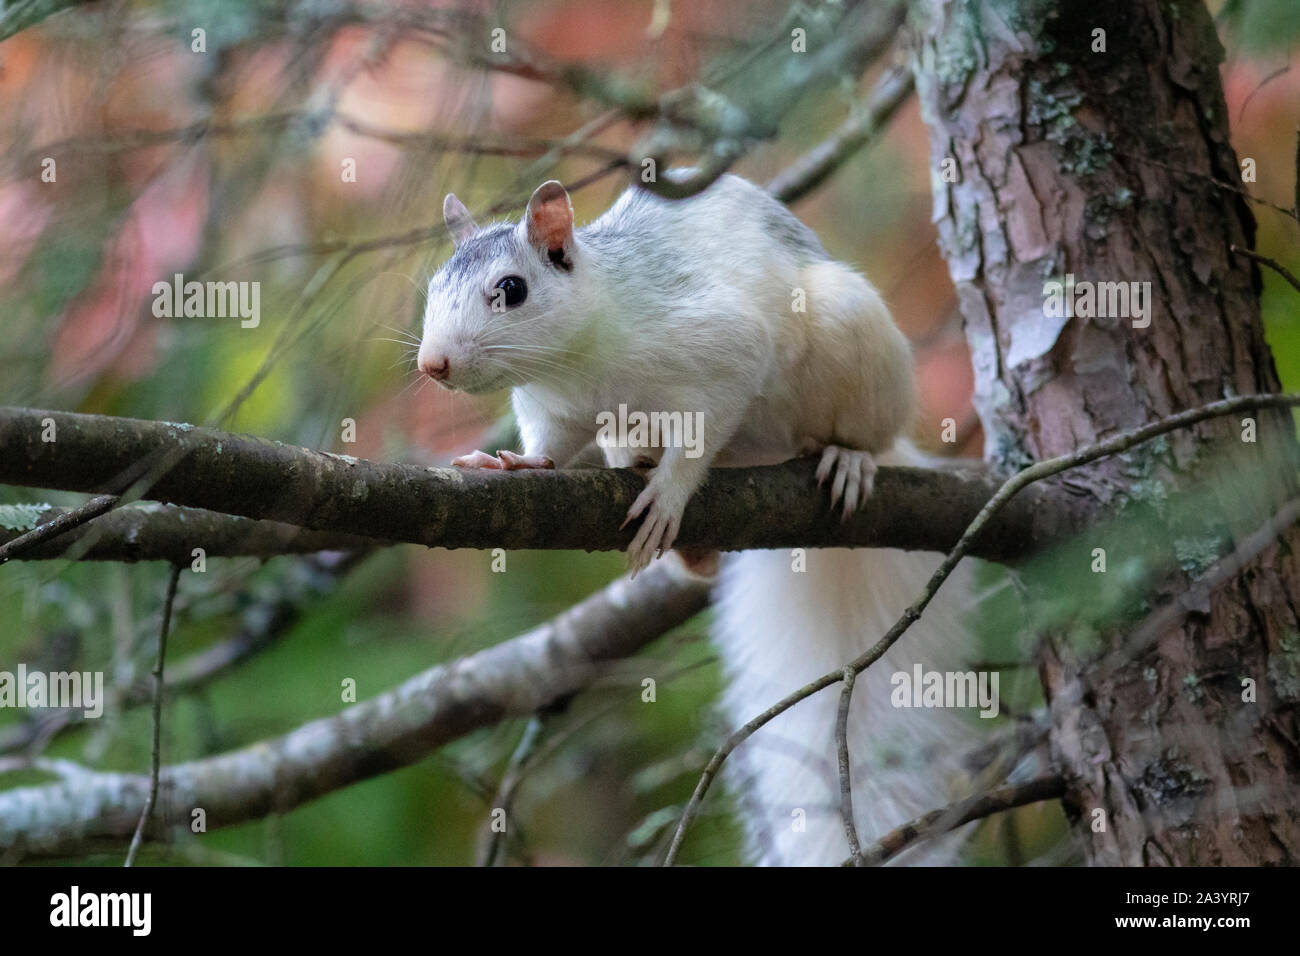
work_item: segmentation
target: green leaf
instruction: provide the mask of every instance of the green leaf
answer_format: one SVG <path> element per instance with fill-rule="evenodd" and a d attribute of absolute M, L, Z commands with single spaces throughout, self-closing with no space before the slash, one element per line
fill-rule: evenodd
<path fill-rule="evenodd" d="M 0 504 L 0 526 L 9 530 L 26 531 L 34 529 L 40 516 L 52 507 L 48 504 Z"/>

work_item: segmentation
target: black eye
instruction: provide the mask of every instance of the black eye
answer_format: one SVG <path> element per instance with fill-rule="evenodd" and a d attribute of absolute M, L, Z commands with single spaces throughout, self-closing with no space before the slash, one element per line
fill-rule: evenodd
<path fill-rule="evenodd" d="M 503 299 L 506 307 L 514 307 L 522 303 L 527 297 L 527 286 L 524 279 L 515 275 L 503 277 L 496 285 L 496 289 L 501 290 L 500 299 Z"/>

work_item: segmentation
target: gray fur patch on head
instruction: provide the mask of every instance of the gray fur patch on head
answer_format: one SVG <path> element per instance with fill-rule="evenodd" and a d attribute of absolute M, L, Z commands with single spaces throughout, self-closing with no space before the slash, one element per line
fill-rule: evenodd
<path fill-rule="evenodd" d="M 479 273 L 486 264 L 501 259 L 521 258 L 525 253 L 525 247 L 519 240 L 513 223 L 497 223 L 481 229 L 456 247 L 455 252 L 439 271 L 435 279 L 450 285 L 457 285 Z"/>

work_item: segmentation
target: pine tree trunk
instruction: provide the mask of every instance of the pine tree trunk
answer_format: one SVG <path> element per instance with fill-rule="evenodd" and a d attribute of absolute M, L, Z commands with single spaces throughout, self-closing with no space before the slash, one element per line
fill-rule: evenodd
<path fill-rule="evenodd" d="M 914 14 L 917 82 L 932 145 L 935 216 L 964 314 L 990 459 L 1005 468 L 1056 455 L 1133 426 L 1228 395 L 1277 390 L 1279 384 L 1260 321 L 1258 270 L 1228 246 L 1251 246 L 1255 227 L 1231 145 L 1218 69 L 1223 50 L 1202 0 L 918 0 Z M 1068 781 L 1065 805 L 1094 865 L 1250 865 L 1300 862 L 1300 636 L 1299 534 L 1293 526 L 1159 638 L 1154 647 L 1119 667 L 1102 668 L 1059 629 L 1044 635 L 1040 669 L 1050 710 L 1052 757 Z M 1168 555 L 1167 569 L 1146 587 L 1147 611 L 1181 597 L 1214 559 L 1230 552 L 1295 495 L 1295 440 L 1290 415 L 1260 413 L 1256 442 L 1243 441 L 1243 421 L 1220 419 L 1070 474 L 1070 486 L 1103 515 L 1158 495 L 1169 513 L 1152 546 Z M 1045 281 L 1067 275 L 1093 282 L 1151 282 L 1149 325 L 1129 317 L 1051 317 L 1045 309 Z M 1176 507 L 1179 496 L 1218 473 L 1230 455 L 1232 477 L 1190 509 Z M 1127 636 L 1118 627 L 1100 639 L 1113 648 Z M 1106 587 L 1122 587 L 1113 554 Z"/>

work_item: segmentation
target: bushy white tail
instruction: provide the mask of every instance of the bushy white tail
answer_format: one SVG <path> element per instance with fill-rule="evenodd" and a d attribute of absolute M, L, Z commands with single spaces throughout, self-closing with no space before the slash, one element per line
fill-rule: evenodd
<path fill-rule="evenodd" d="M 938 555 L 882 549 L 808 549 L 803 572 L 790 551 L 747 551 L 724 559 L 717 588 L 715 636 L 730 680 L 722 704 L 730 725 L 736 728 L 802 685 L 849 662 L 876 642 L 919 594 L 941 559 Z M 949 804 L 958 775 L 956 761 L 979 732 L 967 715 L 951 709 L 905 709 L 892 706 L 890 677 L 919 663 L 927 671 L 964 670 L 971 651 L 961 617 L 971 598 L 970 567 L 961 564 L 922 616 L 885 655 L 857 679 L 848 729 L 856 825 L 863 845 L 924 812 Z M 840 688 L 836 685 L 800 703 L 759 730 L 728 761 L 730 783 L 741 799 L 753 859 L 771 865 L 836 865 L 849 856 L 839 808 L 838 763 L 834 735 Z M 934 864 L 951 861 L 955 844 L 950 839 L 904 856 L 904 860 Z M 903 448 L 878 460 L 885 464 L 913 463 L 915 454 Z"/>

